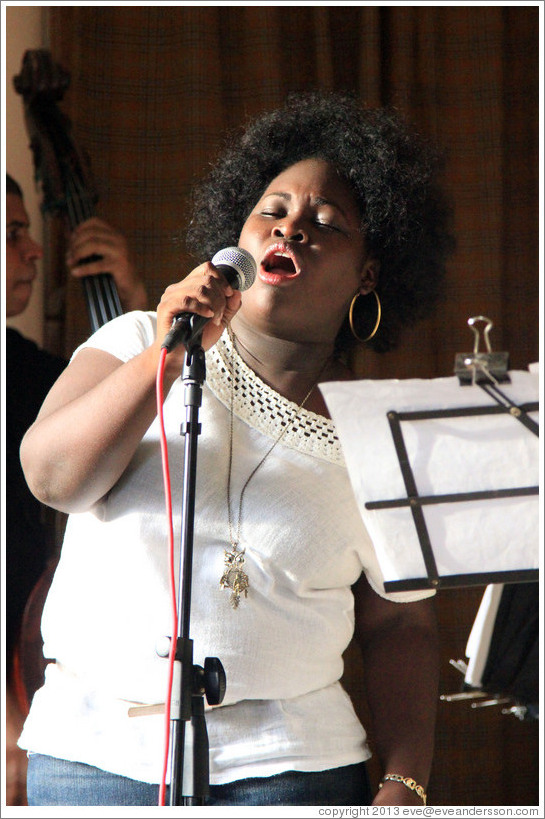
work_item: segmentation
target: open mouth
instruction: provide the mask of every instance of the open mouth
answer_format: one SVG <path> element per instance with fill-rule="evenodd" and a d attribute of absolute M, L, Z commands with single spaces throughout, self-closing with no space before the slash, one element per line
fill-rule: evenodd
<path fill-rule="evenodd" d="M 300 271 L 296 262 L 294 255 L 289 248 L 283 245 L 277 245 L 270 248 L 261 263 L 261 267 L 266 273 L 270 273 L 286 277 L 292 277 L 298 275 Z"/>

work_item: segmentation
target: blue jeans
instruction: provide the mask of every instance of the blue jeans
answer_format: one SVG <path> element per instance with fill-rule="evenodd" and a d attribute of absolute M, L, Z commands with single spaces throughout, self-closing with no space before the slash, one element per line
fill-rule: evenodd
<path fill-rule="evenodd" d="M 265 778 L 246 779 L 223 785 L 210 785 L 210 795 L 204 802 L 204 806 L 241 805 L 250 806 L 273 805 L 341 805 L 362 806 L 371 804 L 371 793 L 365 762 L 320 772 L 306 773 L 292 771 Z M 84 764 L 62 760 L 38 754 L 30 754 L 27 779 L 28 806 L 158 806 L 159 787 L 106 772 Z M 168 787 L 165 804 L 169 805 Z"/>

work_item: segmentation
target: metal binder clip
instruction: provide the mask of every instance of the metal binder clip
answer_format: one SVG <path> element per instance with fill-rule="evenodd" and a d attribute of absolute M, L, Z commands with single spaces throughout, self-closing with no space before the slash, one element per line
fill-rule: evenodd
<path fill-rule="evenodd" d="M 473 352 L 456 354 L 454 370 L 462 385 L 474 385 L 478 383 L 485 383 L 494 384 L 511 381 L 508 375 L 509 363 L 509 354 L 505 352 L 493 352 L 489 337 L 489 333 L 493 326 L 493 322 L 485 316 L 475 316 L 468 319 L 468 323 L 475 336 Z M 479 351 L 480 337 L 479 329 L 475 326 L 477 322 L 486 322 L 483 332 L 484 341 L 486 346 L 486 352 Z"/>

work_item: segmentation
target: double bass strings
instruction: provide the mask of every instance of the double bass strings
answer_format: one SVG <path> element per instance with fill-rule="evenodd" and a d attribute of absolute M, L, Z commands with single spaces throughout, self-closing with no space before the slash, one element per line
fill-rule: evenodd
<path fill-rule="evenodd" d="M 83 277 L 82 281 L 88 309 L 90 322 L 93 332 L 101 326 L 117 316 L 121 315 L 123 311 L 113 276 L 107 272 Z M 70 228 L 72 229 L 94 215 L 93 206 L 85 189 L 78 180 L 71 176 L 67 176 L 66 203 Z"/>

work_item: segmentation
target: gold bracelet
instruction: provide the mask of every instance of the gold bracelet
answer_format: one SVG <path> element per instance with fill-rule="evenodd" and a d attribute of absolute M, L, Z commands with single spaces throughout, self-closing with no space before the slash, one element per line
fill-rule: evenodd
<path fill-rule="evenodd" d="M 402 783 L 406 787 L 417 794 L 421 799 L 425 807 L 427 803 L 427 796 L 424 788 L 420 785 L 418 785 L 414 779 L 397 774 L 385 774 L 379 785 L 379 789 L 383 787 L 384 782 L 389 781 L 393 781 Z"/>

